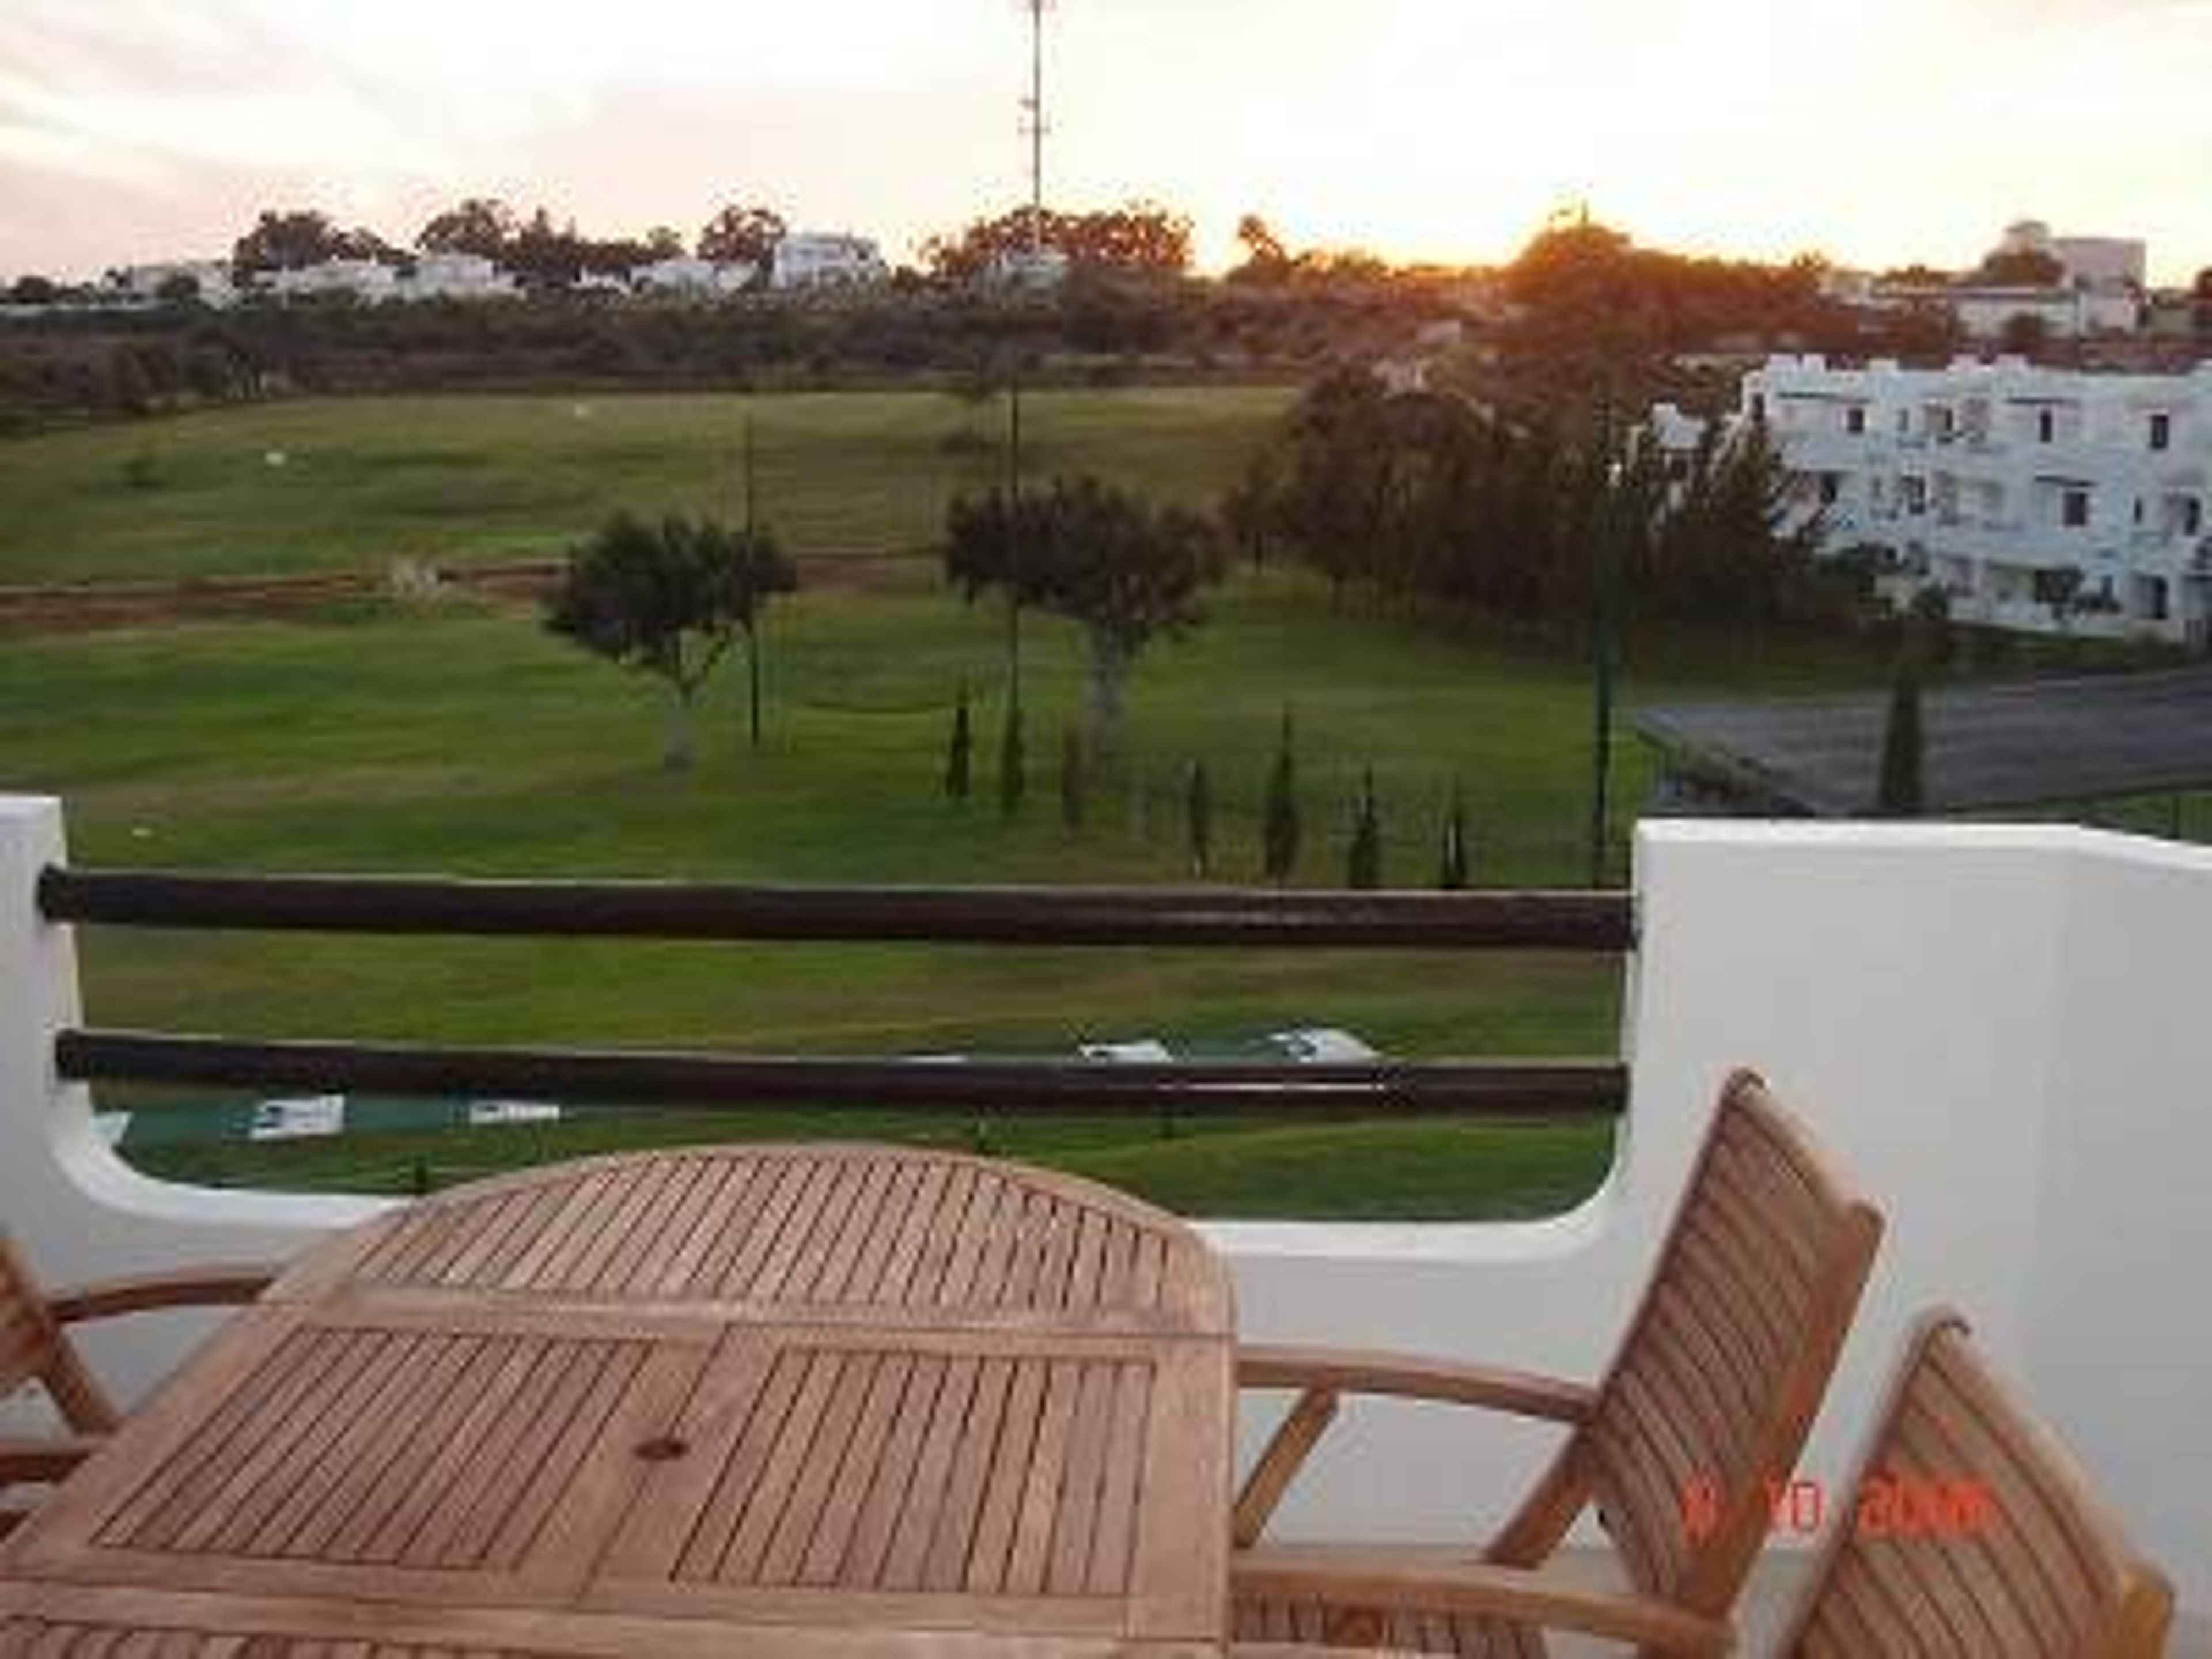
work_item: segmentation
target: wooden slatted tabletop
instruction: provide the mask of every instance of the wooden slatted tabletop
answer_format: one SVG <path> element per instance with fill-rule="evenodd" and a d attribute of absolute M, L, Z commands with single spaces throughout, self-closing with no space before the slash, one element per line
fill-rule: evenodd
<path fill-rule="evenodd" d="M 387 1216 L 312 1252 L 210 1343 L 15 1537 L 0 1559 L 0 1654 L 515 1655 L 746 1653 L 1056 1656 L 1218 1654 L 1225 1644 L 1233 1372 L 1231 1300 L 1221 1267 L 1182 1224 L 1124 1197 L 1064 1176 L 955 1156 L 886 1148 L 698 1149 L 590 1160 L 461 1188 Z"/>

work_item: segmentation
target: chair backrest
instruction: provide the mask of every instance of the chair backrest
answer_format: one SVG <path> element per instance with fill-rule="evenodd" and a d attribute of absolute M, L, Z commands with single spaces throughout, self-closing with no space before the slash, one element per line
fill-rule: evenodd
<path fill-rule="evenodd" d="M 1880 1214 L 1850 1190 L 1754 1073 L 1730 1076 L 1642 1300 L 1599 1390 L 1590 1419 L 1560 1454 L 1574 1490 L 1587 1494 L 1639 1590 L 1697 1612 L 1719 1615 L 1730 1607 L 1769 1530 L 1772 1489 L 1790 1480 L 1846 1336 L 1883 1229 Z"/>
<path fill-rule="evenodd" d="M 2135 1554 L 2068 1453 L 1996 1378 L 1956 1314 L 1934 1312 L 1917 1328 L 1844 1505 L 1832 1510 L 1827 1543 L 1780 1653 L 1810 1659 L 1879 1652 L 1888 1659 L 1987 1652 L 2014 1659 L 2159 1659 L 2172 1616 L 2172 1592 L 2159 1571 Z"/>
<path fill-rule="evenodd" d="M 0 1230 L 0 1393 L 9 1392 L 32 1378 L 39 1379 L 71 1429 L 86 1433 L 110 1432 L 119 1422 L 119 1413 L 53 1317 L 39 1282 L 11 1238 Z"/>

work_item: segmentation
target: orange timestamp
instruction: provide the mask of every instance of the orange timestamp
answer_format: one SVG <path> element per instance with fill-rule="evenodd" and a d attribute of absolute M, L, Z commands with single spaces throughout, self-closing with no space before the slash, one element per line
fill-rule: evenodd
<path fill-rule="evenodd" d="M 1986 1532 L 1997 1520 L 1998 1504 L 1986 1482 L 1968 1477 L 1947 1478 L 1890 1471 L 1870 1475 L 1861 1483 L 1846 1518 L 1858 1535 L 1871 1539 L 1920 1540 L 1962 1537 Z M 1830 1526 L 1832 1508 L 1825 1483 L 1816 1479 L 1796 1478 L 1787 1480 L 1769 1478 L 1764 1484 L 1770 1535 L 1812 1536 Z M 1717 1480 L 1701 1476 L 1684 1483 L 1680 1495 L 1682 1528 L 1692 1543 L 1702 1541 L 1719 1526 L 1723 1510 L 1723 1492 Z"/>

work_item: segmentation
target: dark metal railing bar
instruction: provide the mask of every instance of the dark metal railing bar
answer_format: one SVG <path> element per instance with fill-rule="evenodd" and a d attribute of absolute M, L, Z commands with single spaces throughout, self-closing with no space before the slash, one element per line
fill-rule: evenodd
<path fill-rule="evenodd" d="M 557 882 L 313 875 L 228 875 L 57 867 L 45 869 L 37 884 L 40 909 L 50 921 L 191 929 L 306 931 L 389 935 L 562 936 L 705 940 L 902 941 L 1052 946 L 1195 946 L 1523 950 L 1617 953 L 1634 948 L 1633 902 L 1626 892 L 1540 891 L 1420 893 L 1139 888 L 1020 888 L 823 887 L 634 882 Z"/>
<path fill-rule="evenodd" d="M 983 1111 L 1143 1113 L 1212 1109 L 1297 1115 L 1468 1114 L 1505 1117 L 1583 1112 L 1617 1115 L 1625 1108 L 1628 1073 L 1620 1062 L 1571 1060 L 1326 1064 L 1130 1064 L 1085 1060 L 962 1060 L 761 1057 L 683 1052 L 447 1048 L 307 1041 L 267 1042 L 100 1030 L 68 1030 L 57 1036 L 54 1055 L 60 1075 L 75 1081 L 181 1084 L 263 1089 L 311 1089 L 434 1097 L 541 1098 L 577 1103 L 660 1107 L 771 1104 L 888 1109 L 944 1108 Z"/>

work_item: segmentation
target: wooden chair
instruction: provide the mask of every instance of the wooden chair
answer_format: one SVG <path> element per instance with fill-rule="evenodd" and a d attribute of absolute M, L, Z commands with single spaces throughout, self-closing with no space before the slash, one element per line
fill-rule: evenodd
<path fill-rule="evenodd" d="M 1662 1651 L 1719 1651 L 1728 1641 L 1725 1618 L 1769 1527 L 1768 1482 L 1790 1478 L 1850 1327 L 1883 1227 L 1879 1214 L 1846 1186 L 1753 1073 L 1729 1077 L 1644 1293 L 1607 1373 L 1593 1387 L 1514 1371 L 1389 1355 L 1255 1346 L 1239 1355 L 1240 1385 L 1301 1392 L 1244 1483 L 1235 1512 L 1237 1636 L 1254 1643 L 1304 1642 L 1475 1655 L 1541 1655 L 1540 1627 L 1571 1628 Z M 1565 1425 L 1564 1447 L 1477 1561 L 1462 1553 L 1254 1549 L 1277 1504 L 1348 1393 L 1475 1406 Z M 1632 1594 L 1595 1594 L 1537 1571 L 1590 1505 L 1617 1551 Z M 1407 1582 L 1423 1588 L 1412 1601 L 1399 1592 Z"/>
<path fill-rule="evenodd" d="M 1957 1315 L 1941 1310 L 1923 1317 L 1912 1336 L 1850 1486 L 1831 1511 L 1823 1550 L 1777 1650 L 1779 1659 L 2160 1659 L 2172 1618 L 2172 1592 L 2159 1571 L 2135 1553 L 2070 1457 L 1994 1374 Z M 1397 1622 L 1446 1616 L 1480 1598 L 1455 1572 L 1381 1571 L 1363 1589 Z M 1651 1606 L 1618 1598 L 1598 1616 L 1577 1622 L 1591 1630 L 1603 1624 L 1662 1654 L 1703 1655 L 1721 1650 L 1721 1632 L 1654 1618 Z M 1288 1659 L 1315 1648 L 1270 1643 L 1237 1648 L 1238 1659 Z M 1289 1587 L 1287 1566 L 1266 1570 L 1269 1582 Z"/>
<path fill-rule="evenodd" d="M 268 1286 L 274 1274 L 264 1267 L 210 1267 L 103 1281 L 50 1296 L 43 1291 L 25 1259 L 4 1231 L 0 1231 L 0 1395 L 36 1378 L 72 1432 L 43 1438 L 0 1435 L 0 1492 L 24 1483 L 48 1483 L 64 1477 L 122 1422 L 121 1413 L 71 1342 L 66 1328 L 84 1321 L 163 1309 L 251 1303 Z M 0 1505 L 0 1534 L 21 1521 L 23 1510 Z"/>
<path fill-rule="evenodd" d="M 1832 1512 L 1822 1556 L 1778 1651 L 1791 1659 L 1877 1655 L 1887 1659 L 1987 1655 L 2008 1659 L 2160 1659 L 2172 1613 L 2172 1589 L 2156 1569 L 2136 1555 L 2069 1454 L 1995 1375 L 1960 1316 L 1942 1310 L 1924 1316 L 1915 1332 L 1844 1504 Z"/>

